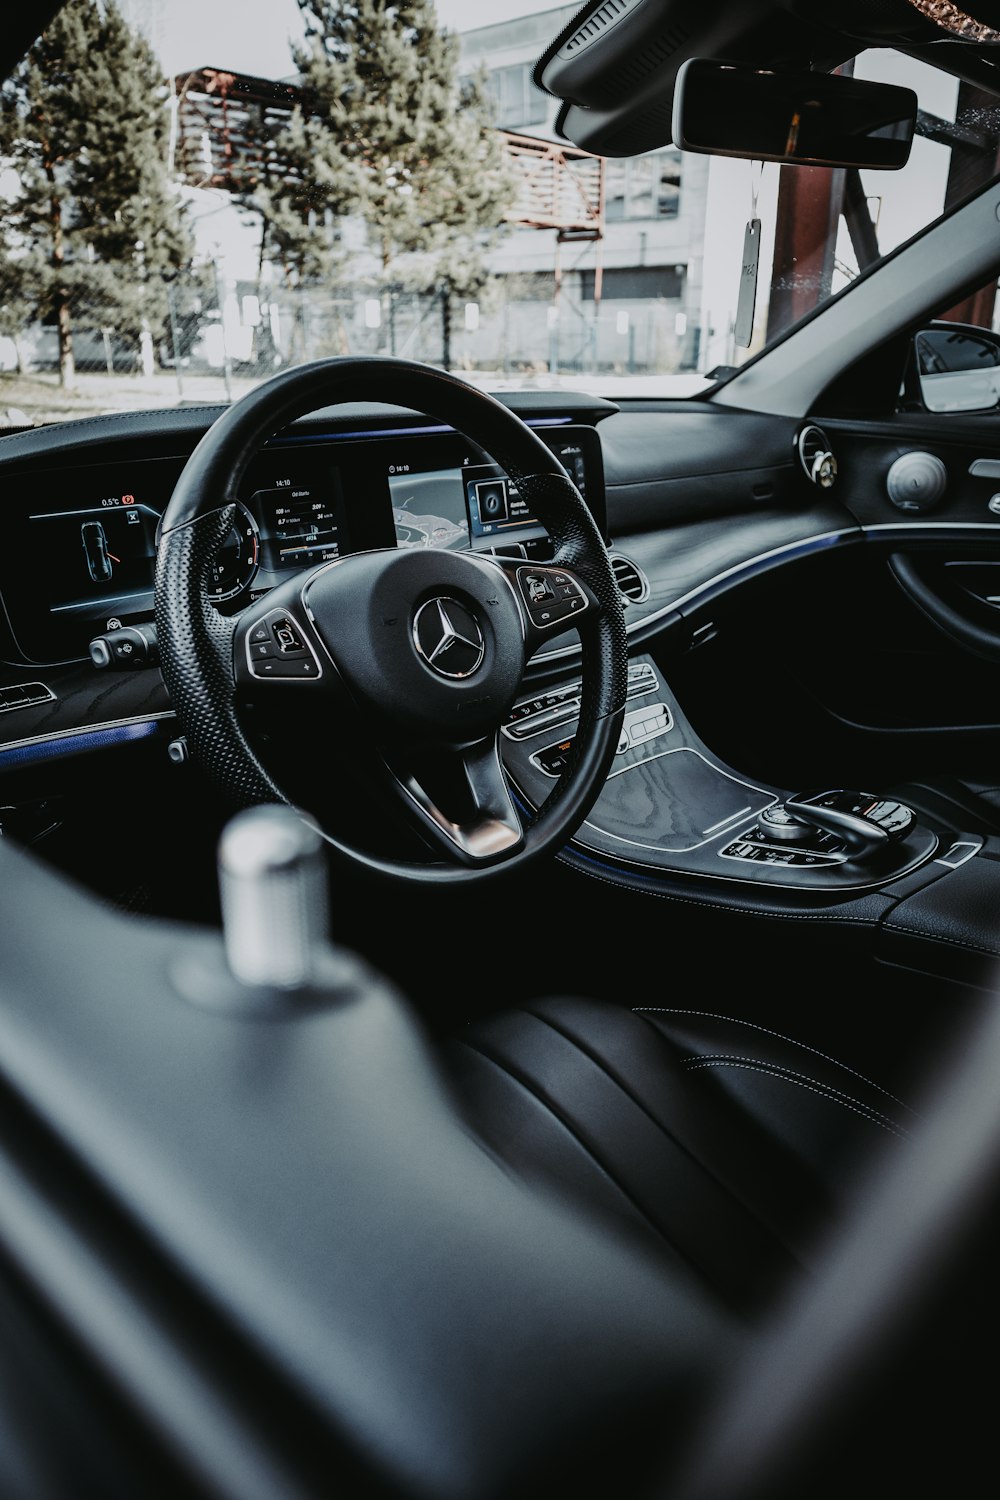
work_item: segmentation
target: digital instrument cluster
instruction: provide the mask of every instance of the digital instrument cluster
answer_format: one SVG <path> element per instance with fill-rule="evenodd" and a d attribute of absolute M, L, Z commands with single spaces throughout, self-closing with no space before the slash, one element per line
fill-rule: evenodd
<path fill-rule="evenodd" d="M 215 559 L 208 595 L 222 613 L 235 613 L 289 575 L 354 551 L 393 546 L 492 550 L 541 559 L 552 553 L 546 532 L 507 475 L 480 449 L 449 429 L 418 433 L 405 429 L 272 440 L 253 460 L 242 488 L 233 524 Z M 152 459 L 34 473 L 5 509 L 6 546 L 0 552 L 0 584 L 14 638 L 27 661 L 47 663 L 81 658 L 94 635 L 149 621 L 153 617 L 155 553 L 159 523 L 184 464 L 184 457 Z M 559 457 L 605 528 L 599 441 L 593 428 L 559 426 L 539 434 Z"/>

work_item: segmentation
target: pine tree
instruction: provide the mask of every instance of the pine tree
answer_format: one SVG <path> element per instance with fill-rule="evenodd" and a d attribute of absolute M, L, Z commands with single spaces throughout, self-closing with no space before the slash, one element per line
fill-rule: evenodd
<path fill-rule="evenodd" d="M 299 231 L 295 249 L 302 267 L 319 246 L 334 252 L 330 228 L 348 216 L 363 219 L 383 292 L 393 282 L 442 291 L 447 330 L 452 296 L 473 296 L 486 280 L 485 255 L 488 238 L 497 234 L 516 191 L 513 175 L 490 118 L 481 84 L 459 82 L 457 41 L 438 27 L 432 0 L 297 0 L 305 20 L 305 43 L 295 54 L 309 106 L 281 141 L 291 168 L 287 181 L 271 186 L 271 205 L 282 210 L 281 229 L 289 243 Z"/>
<path fill-rule="evenodd" d="M 18 260 L 0 251 L 0 334 L 9 336 L 13 342 L 18 373 L 21 369 L 21 354 L 19 335 L 32 314 L 33 304 L 27 289 L 25 276 Z"/>
<path fill-rule="evenodd" d="M 151 48 L 130 30 L 112 0 L 69 0 L 0 92 L 0 155 L 17 176 L 21 192 L 4 213 L 5 250 L 16 266 L 23 291 L 37 316 L 55 321 L 58 330 L 60 378 L 65 387 L 74 384 L 73 323 L 84 320 L 135 338 L 163 319 L 166 307 L 165 281 L 188 257 L 189 247 L 180 205 L 168 179 L 165 163 L 168 91 Z"/>

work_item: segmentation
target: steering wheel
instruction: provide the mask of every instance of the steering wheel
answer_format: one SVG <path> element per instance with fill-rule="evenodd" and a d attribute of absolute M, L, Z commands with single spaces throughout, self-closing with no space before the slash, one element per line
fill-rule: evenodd
<path fill-rule="evenodd" d="M 265 766 L 245 731 L 246 707 L 250 702 L 305 710 L 316 734 L 364 735 L 396 796 L 431 848 L 427 860 L 412 862 L 358 848 L 323 826 L 330 845 L 365 868 L 409 881 L 446 883 L 485 879 L 563 847 L 598 797 L 619 741 L 627 684 L 627 646 L 621 597 L 599 529 L 564 467 L 535 433 L 498 400 L 431 366 L 396 359 L 349 357 L 318 361 L 282 372 L 240 399 L 211 426 L 186 464 L 162 518 L 156 565 L 156 622 L 162 672 L 191 754 L 236 805 L 292 801 Z M 251 458 L 268 438 L 308 412 L 347 400 L 392 403 L 432 416 L 466 435 L 498 463 L 551 536 L 555 555 L 546 565 L 468 552 L 388 548 L 351 554 L 297 573 L 236 616 L 224 618 L 208 600 L 209 571 L 233 521 L 236 496 Z M 514 798 L 502 768 L 499 735 L 521 685 L 527 659 L 547 638 L 570 627 L 579 633 L 583 660 L 580 719 L 567 767 L 542 806 L 533 812 Z"/>

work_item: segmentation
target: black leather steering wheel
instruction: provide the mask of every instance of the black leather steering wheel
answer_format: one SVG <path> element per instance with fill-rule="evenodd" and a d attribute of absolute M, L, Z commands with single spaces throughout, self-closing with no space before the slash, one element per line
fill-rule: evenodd
<path fill-rule="evenodd" d="M 433 851 L 424 863 L 384 857 L 344 842 L 333 829 L 322 829 L 331 845 L 370 870 L 423 883 L 484 879 L 564 846 L 598 797 L 618 743 L 627 692 L 627 646 L 621 598 L 598 526 L 564 468 L 537 435 L 498 400 L 431 366 L 384 357 L 321 360 L 282 372 L 235 403 L 212 425 L 187 462 L 162 519 L 156 566 L 156 624 L 163 675 L 192 756 L 237 805 L 290 800 L 263 763 L 245 730 L 240 711 L 248 700 L 315 709 L 315 733 L 362 733 L 385 768 L 388 782 Z M 207 598 L 210 568 L 231 526 L 241 481 L 259 446 L 297 417 L 346 400 L 390 403 L 433 416 L 476 442 L 500 465 L 553 539 L 554 559 L 543 565 L 467 552 L 388 548 L 357 553 L 299 572 L 233 618 L 221 616 Z M 580 721 L 567 767 L 543 805 L 533 813 L 513 798 L 500 761 L 499 733 L 521 685 L 527 658 L 546 638 L 571 626 L 579 632 L 583 661 Z"/>

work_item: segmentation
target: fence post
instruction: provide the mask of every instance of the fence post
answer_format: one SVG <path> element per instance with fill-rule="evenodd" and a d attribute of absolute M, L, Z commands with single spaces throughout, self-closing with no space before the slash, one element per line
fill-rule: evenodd
<path fill-rule="evenodd" d="M 222 339 L 223 361 L 223 374 L 227 403 L 232 405 L 231 368 L 226 331 L 224 300 L 217 259 L 213 255 L 212 264 L 217 306 L 219 316 Z"/>
<path fill-rule="evenodd" d="M 167 303 L 175 372 L 178 390 L 178 398 L 181 403 L 184 399 L 184 392 L 181 365 L 181 358 L 174 301 L 174 290 L 172 286 L 167 286 Z"/>

